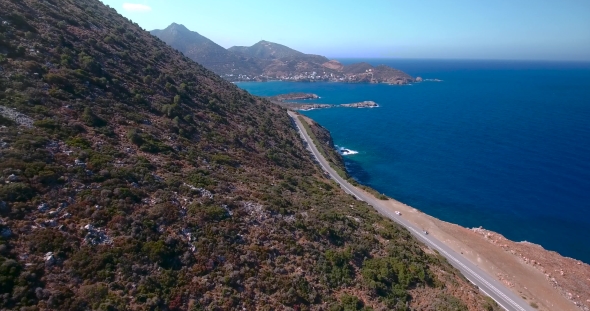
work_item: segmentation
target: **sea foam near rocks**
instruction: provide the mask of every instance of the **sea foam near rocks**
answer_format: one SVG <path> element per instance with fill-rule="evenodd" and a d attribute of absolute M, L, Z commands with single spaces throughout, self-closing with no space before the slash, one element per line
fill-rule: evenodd
<path fill-rule="evenodd" d="M 357 153 L 359 152 L 354 150 L 348 149 L 343 147 L 335 146 L 337 150 L 340 154 L 344 156 L 349 155 L 359 154 Z"/>

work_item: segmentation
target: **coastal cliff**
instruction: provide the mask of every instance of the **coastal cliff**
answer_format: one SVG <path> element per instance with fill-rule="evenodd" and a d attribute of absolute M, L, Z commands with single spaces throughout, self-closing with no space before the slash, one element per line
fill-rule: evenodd
<path fill-rule="evenodd" d="M 331 135 L 330 131 L 323 127 L 312 119 L 302 116 L 302 120 L 305 122 L 304 126 L 309 127 L 307 131 L 311 131 L 310 135 L 324 157 L 330 164 L 330 166 L 345 178 L 349 178 L 342 155 L 337 151 Z"/>

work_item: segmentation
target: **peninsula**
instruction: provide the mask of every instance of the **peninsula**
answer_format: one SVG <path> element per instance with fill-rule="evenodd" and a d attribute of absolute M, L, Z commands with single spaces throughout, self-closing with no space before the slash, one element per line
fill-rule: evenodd
<path fill-rule="evenodd" d="M 270 100 L 275 101 L 279 101 L 281 102 L 295 100 L 301 100 L 316 99 L 320 98 L 317 94 L 309 93 L 288 93 L 286 94 L 282 94 L 270 97 L 269 98 Z"/>
<path fill-rule="evenodd" d="M 316 94 L 310 93 L 286 93 L 288 94 L 283 94 L 267 97 L 270 101 L 291 110 L 310 110 L 328 108 L 334 108 L 338 107 L 349 108 L 375 108 L 380 106 L 373 101 L 365 101 L 338 105 L 334 104 L 309 103 L 302 103 L 290 102 L 288 101 L 318 99 L 321 97 Z"/>
<path fill-rule="evenodd" d="M 372 101 L 364 101 L 362 102 L 336 105 L 328 104 L 311 104 L 293 103 L 283 104 L 283 106 L 291 110 L 302 110 L 302 111 L 319 109 L 326 108 L 339 108 L 337 107 L 346 108 L 375 108 L 380 106 Z"/>

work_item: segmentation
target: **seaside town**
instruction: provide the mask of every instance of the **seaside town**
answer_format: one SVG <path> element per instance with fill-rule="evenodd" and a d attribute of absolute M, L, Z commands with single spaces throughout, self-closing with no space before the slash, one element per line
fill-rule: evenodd
<path fill-rule="evenodd" d="M 420 77 L 413 79 L 394 77 L 378 77 L 373 69 L 367 69 L 361 73 L 322 72 L 315 72 L 317 71 L 299 73 L 295 72 L 256 75 L 242 74 L 226 74 L 221 76 L 232 82 L 242 82 L 253 81 L 257 82 L 276 81 L 305 82 L 332 82 L 355 83 L 382 83 L 398 85 L 411 83 L 412 82 L 422 82 L 422 78 Z"/>

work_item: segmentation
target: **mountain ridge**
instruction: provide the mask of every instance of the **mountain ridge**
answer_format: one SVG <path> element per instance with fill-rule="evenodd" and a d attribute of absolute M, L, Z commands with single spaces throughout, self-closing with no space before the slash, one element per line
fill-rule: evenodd
<path fill-rule="evenodd" d="M 304 53 L 295 50 L 283 45 L 276 43 L 271 42 L 264 40 L 262 40 L 251 46 L 233 46 L 227 49 L 229 51 L 242 53 L 254 57 L 262 59 L 278 59 L 288 57 L 295 57 L 304 55 Z"/>
<path fill-rule="evenodd" d="M 182 52 L 188 57 L 196 60 L 207 68 L 219 74 L 228 75 L 238 72 L 260 72 L 260 62 L 244 55 L 238 55 L 227 50 L 211 40 L 201 35 L 197 32 L 191 31 L 181 24 L 173 23 L 165 29 L 159 30 L 153 30 L 149 33 L 159 38 L 167 44 Z"/>
<path fill-rule="evenodd" d="M 385 66 L 379 66 L 375 67 L 368 64 L 353 64 L 345 66 L 335 60 L 331 60 L 322 55 L 306 54 L 281 44 L 262 40 L 251 46 L 233 46 L 222 52 L 219 46 L 209 39 L 202 40 L 202 35 L 194 36 L 189 29 L 183 28 L 183 36 L 165 34 L 165 30 L 152 30 L 151 33 L 197 62 L 212 70 L 226 79 L 233 81 L 256 81 L 277 80 L 310 82 L 319 81 L 324 81 L 354 83 L 375 83 L 406 84 L 421 81 L 399 70 Z M 209 47 L 211 43 L 216 44 L 215 48 Z M 176 27 L 174 23 L 167 28 Z M 208 51 L 199 53 L 194 50 Z M 359 66 L 365 70 L 358 70 Z"/>

